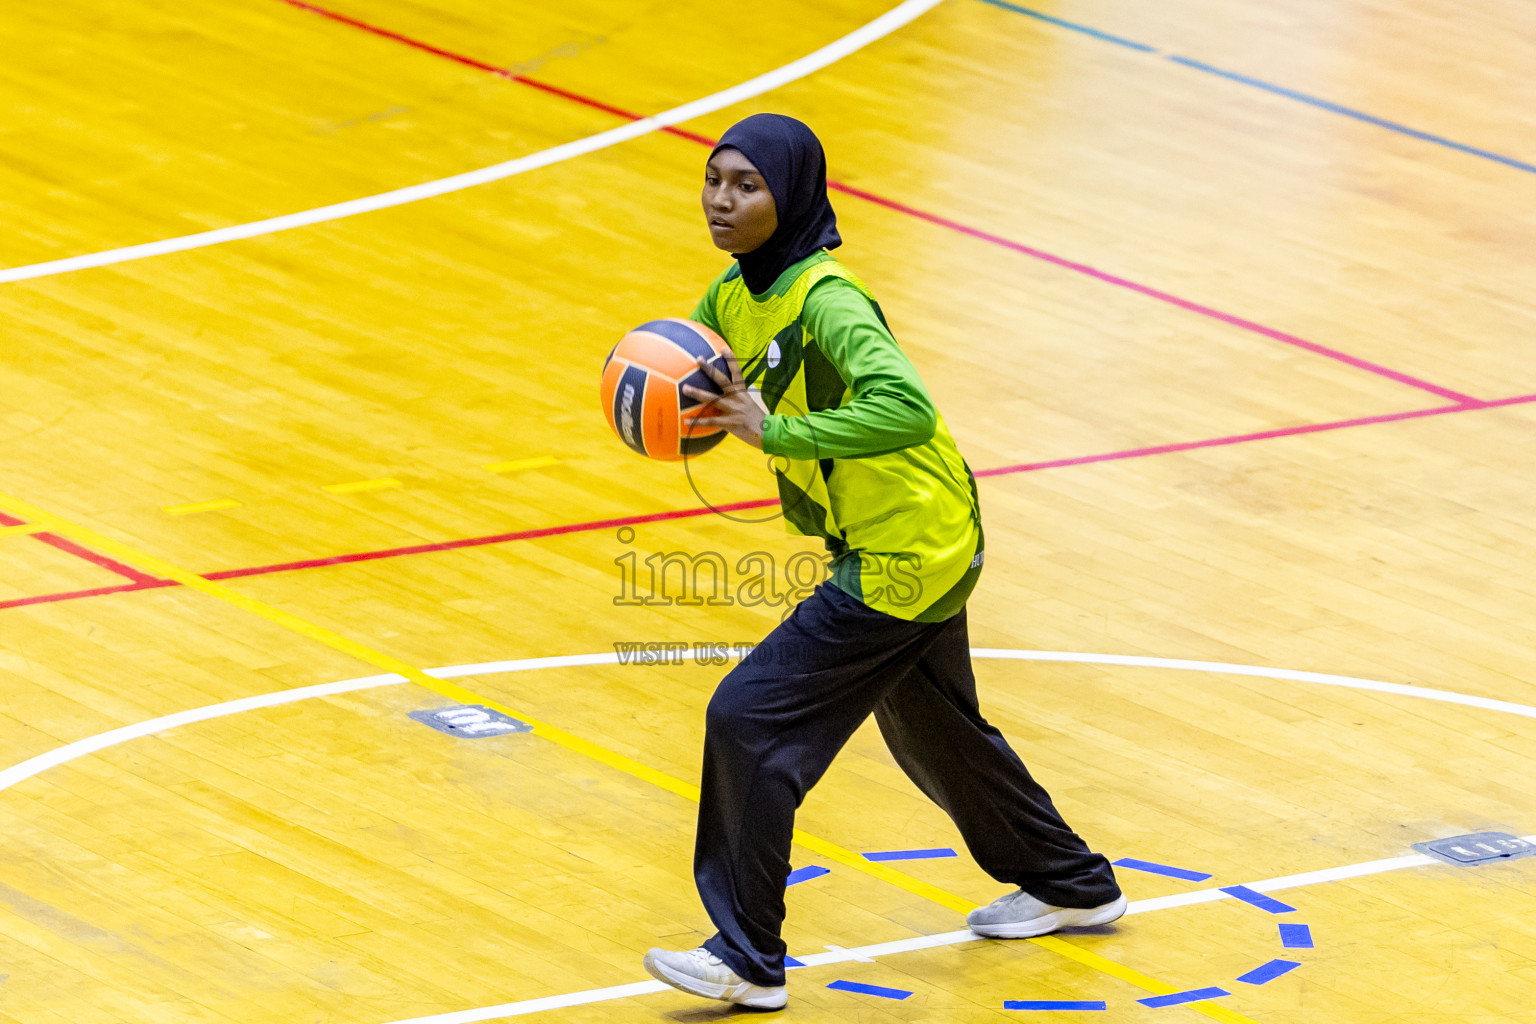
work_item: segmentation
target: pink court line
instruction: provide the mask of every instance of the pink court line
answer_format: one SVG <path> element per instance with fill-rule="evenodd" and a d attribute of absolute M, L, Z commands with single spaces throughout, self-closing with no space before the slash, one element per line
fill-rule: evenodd
<path fill-rule="evenodd" d="M 871 203 L 1100 281 L 1177 307 L 1344 364 L 1459 403 L 1474 405 L 1478 399 L 1341 351 L 1100 270 L 900 202 L 830 179 L 827 188 Z M 278 0 L 288 5 L 424 52 L 632 121 L 643 120 L 643 115 L 476 60 L 302 0 Z M 717 144 L 715 139 L 667 125 L 662 131 L 712 148 Z"/>
<path fill-rule="evenodd" d="M 288 5 L 442 58 L 491 74 L 630 121 L 644 120 L 644 116 L 595 99 L 557 87 L 463 55 L 452 52 L 352 17 L 299 0 L 278 0 Z M 707 137 L 672 126 L 662 126 L 662 132 L 713 147 L 717 142 Z"/>
<path fill-rule="evenodd" d="M 351 564 L 418 554 L 433 553 L 533 539 L 705 516 L 718 512 L 744 511 L 775 506 L 778 499 L 758 499 L 721 505 L 643 514 L 439 542 L 303 560 L 202 574 L 204 579 L 218 581 L 307 569 Z M 0 601 L 0 609 L 57 602 L 112 594 L 179 586 L 177 582 L 139 574 L 142 578 L 134 583 Z"/>
<path fill-rule="evenodd" d="M 829 187 L 881 206 L 1095 279 L 1259 335 L 1332 359 L 1361 370 L 1467 405 L 1477 405 L 1478 399 L 1320 344 L 1257 323 L 1128 279 L 957 222 L 854 187 L 829 181 Z"/>
<path fill-rule="evenodd" d="M 760 499 L 718 506 L 665 511 L 426 544 L 206 573 L 203 578 L 218 581 L 431 553 L 705 516 L 715 512 L 745 511 L 778 505 L 777 499 Z M 1124 450 L 1110 453 L 1000 467 L 976 472 L 978 479 L 1078 465 L 1114 461 L 1371 425 L 1532 403 L 1536 401 L 1536 394 L 1483 402 L 1461 403 L 1428 409 L 1385 414 L 1194 441 Z M 0 609 L 55 603 L 104 595 L 179 586 L 176 582 L 145 576 L 141 582 L 0 601 Z"/>
<path fill-rule="evenodd" d="M 84 547 L 69 539 L 50 532 L 44 532 L 29 535 L 34 539 L 67 553 L 83 559 L 99 567 L 139 583 L 150 581 L 155 578 L 127 565 Z M 0 512 L 0 527 L 17 526 L 22 525 L 24 520 Z"/>
<path fill-rule="evenodd" d="M 978 471 L 974 475 L 979 478 L 1187 451 L 1199 449 L 1232 445 L 1275 438 L 1308 434 L 1368 425 L 1401 421 L 1461 412 L 1536 402 L 1536 394 L 1490 401 L 1471 401 L 1435 408 L 1377 415 L 1330 422 L 1275 429 L 1190 442 L 1175 443 L 1102 454 L 1007 466 Z"/>

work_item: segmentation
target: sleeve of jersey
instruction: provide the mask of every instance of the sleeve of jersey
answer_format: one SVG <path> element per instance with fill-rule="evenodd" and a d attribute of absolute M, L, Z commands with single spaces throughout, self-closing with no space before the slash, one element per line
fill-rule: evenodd
<path fill-rule="evenodd" d="M 771 414 L 764 421 L 763 448 L 766 453 L 797 459 L 857 458 L 889 453 L 926 442 L 934 436 L 937 418 L 935 408 L 914 367 L 876 313 L 873 304 L 854 286 L 839 279 L 829 279 L 817 285 L 807 297 L 802 316 L 817 344 L 853 393 L 850 402 L 836 409 L 812 412 L 799 416 Z"/>
<path fill-rule="evenodd" d="M 716 278 L 711 284 L 705 294 L 699 301 L 688 318 L 702 324 L 719 335 L 720 329 L 715 311 L 720 278 Z"/>

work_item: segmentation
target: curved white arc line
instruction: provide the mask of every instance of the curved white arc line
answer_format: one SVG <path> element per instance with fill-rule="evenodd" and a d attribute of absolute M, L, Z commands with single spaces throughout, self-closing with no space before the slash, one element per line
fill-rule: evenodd
<path fill-rule="evenodd" d="M 1408 686 L 1344 676 L 1214 662 L 1123 655 L 972 648 L 972 658 L 1147 667 L 1262 677 L 1323 684 L 1441 701 L 1536 718 L 1536 707 L 1447 691 Z M 245 711 L 334 694 L 406 682 L 402 677 L 386 674 L 274 692 L 170 714 L 81 739 L 0 771 L 0 792 L 53 767 L 127 741 L 181 726 Z M 555 656 L 441 667 L 425 670 L 430 675 L 441 678 L 502 674 L 548 668 L 617 664 L 622 660 L 617 653 L 604 652 L 595 654 Z M 719 653 L 717 648 L 694 646 L 673 653 Z M 749 648 L 728 647 L 732 655 L 743 656 Z M 645 663 L 642 655 L 636 655 L 636 663 Z"/>
<path fill-rule="evenodd" d="M 667 991 L 669 987 L 654 981 L 580 991 L 391 1022 L 391 1024 L 468 1024 Z M 856 961 L 864 961 L 890 955 L 983 940 L 968 928 L 954 931 L 795 957 L 807 968 Z M 1439 861 L 1424 855 L 1414 854 L 1247 883 L 1245 887 L 1261 892 L 1273 892 L 1416 867 L 1441 865 Z M 1131 902 L 1125 916 L 1232 899 L 1230 894 L 1214 888 Z M 1536 842 L 1536 835 L 1521 837 L 1528 842 Z"/>
<path fill-rule="evenodd" d="M 180 726 L 264 707 L 406 682 L 401 676 L 383 674 L 254 696 L 167 715 L 79 740 L 0 771 L 0 791 L 66 762 L 130 740 Z M 1536 708 L 1474 696 L 1342 676 L 1212 662 L 1121 655 L 972 648 L 974 658 L 1166 668 L 1309 682 L 1464 704 L 1536 718 Z M 646 981 L 399 1021 L 392 1024 L 465 1024 L 647 994 L 667 990 L 660 982 Z M 1414 854 L 1247 883 L 1248 888 L 1266 893 L 1440 862 Z M 619 663 L 617 653 L 603 653 L 546 657 L 433 668 L 426 673 L 441 678 L 499 674 L 548 668 Z M 802 957 L 808 967 L 972 941 L 978 937 L 967 929 Z M 1232 898 L 1218 889 L 1209 889 L 1133 902 L 1126 913 L 1132 915 Z M 716 648 L 691 647 L 683 650 L 716 653 Z M 748 648 L 730 648 L 732 654 L 743 655 Z M 1536 834 L 1521 838 L 1536 843 Z"/>
<path fill-rule="evenodd" d="M 935 7 L 942 0 L 908 0 L 843 37 L 795 61 L 711 95 L 601 133 L 498 164 L 420 184 L 305 211 L 179 237 L 0 270 L 0 283 L 50 276 L 259 236 L 401 205 L 488 183 L 600 150 L 721 109 L 779 87 L 820 70 L 900 28 Z"/>
<path fill-rule="evenodd" d="M 185 725 L 256 709 L 365 689 L 402 684 L 409 680 L 391 673 L 298 688 L 243 698 L 165 715 L 78 740 L 0 771 L 0 792 L 53 767 L 118 744 Z M 506 673 L 547 668 L 613 663 L 618 659 L 614 653 L 591 655 L 558 656 L 446 667 L 426 670 L 426 674 L 441 678 L 452 678 L 470 675 Z"/>
<path fill-rule="evenodd" d="M 405 683 L 405 678 L 391 673 L 293 689 L 249 697 L 174 713 L 115 729 L 73 742 L 0 771 L 0 791 L 66 762 L 138 738 L 185 725 L 255 709 L 358 690 Z"/>
<path fill-rule="evenodd" d="M 1499 711 L 1536 719 L 1536 707 L 1506 701 L 1443 690 L 1368 680 L 1346 676 L 1225 663 L 1124 655 L 1079 654 L 1068 652 L 1020 651 L 972 648 L 974 658 L 1100 664 L 1176 669 L 1289 680 L 1408 696 Z"/>

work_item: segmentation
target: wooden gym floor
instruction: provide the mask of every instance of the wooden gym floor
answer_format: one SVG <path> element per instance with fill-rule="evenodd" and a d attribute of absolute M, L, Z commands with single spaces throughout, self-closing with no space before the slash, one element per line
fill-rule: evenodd
<path fill-rule="evenodd" d="M 1536 858 L 1459 868 L 1412 854 L 1411 844 L 1473 832 L 1536 833 L 1530 763 L 1536 711 L 1532 432 L 1536 424 L 1536 118 L 1530 9 L 1516 0 L 1264 3 L 950 0 L 841 0 L 730 8 L 696 2 L 489 5 L 457 0 L 213 0 L 193 5 L 62 0 L 7 9 L 0 245 L 0 566 L 0 1022 L 45 1024 L 466 1021 L 531 1014 L 558 1021 L 713 1021 L 719 1006 L 644 984 L 643 949 L 694 946 L 709 930 L 688 874 L 703 710 L 721 666 L 615 664 L 615 643 L 751 643 L 783 607 L 624 603 L 622 567 L 670 552 L 789 557 L 810 547 L 765 524 L 703 514 L 707 502 L 769 519 L 762 463 L 732 441 L 691 467 L 641 461 L 611 437 L 593 397 L 602 355 L 630 325 L 685 312 L 722 264 L 695 205 L 705 144 L 738 117 L 766 108 L 802 117 L 827 143 L 848 263 L 872 285 L 981 479 L 989 566 L 969 613 L 984 704 L 1097 849 L 1209 878 L 1120 870 L 1137 911 L 1116 926 L 1027 944 L 964 940 L 960 912 L 1003 891 L 963 855 L 869 862 L 863 853 L 959 848 L 953 826 L 900 775 L 871 728 L 860 732 L 803 808 L 796 867 L 830 869 L 790 888 L 791 1020 L 976 1022 L 1010 1019 L 1386 1024 L 1536 1022 Z M 408 714 L 460 704 L 505 708 L 537 731 L 474 739 L 433 731 Z M 386 194 L 536 154 L 469 188 Z M 673 131 L 633 120 L 711 96 Z M 381 194 L 360 207 L 195 237 Z M 1271 893 L 1282 913 L 1222 893 L 1236 884 Z M 1067 1001 L 1081 1010 L 1005 1009 L 1009 1001 Z"/>

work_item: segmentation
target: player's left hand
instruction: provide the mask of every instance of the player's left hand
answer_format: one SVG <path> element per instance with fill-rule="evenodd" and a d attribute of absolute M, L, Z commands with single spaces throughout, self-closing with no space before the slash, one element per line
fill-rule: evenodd
<path fill-rule="evenodd" d="M 682 386 L 684 394 L 713 406 L 713 414 L 696 418 L 693 422 L 706 430 L 724 429 L 760 451 L 763 446 L 763 427 L 766 411 L 747 387 L 733 353 L 727 352 L 725 357 L 728 374 L 699 357 L 698 364 L 723 393 L 717 395 L 689 385 Z"/>

